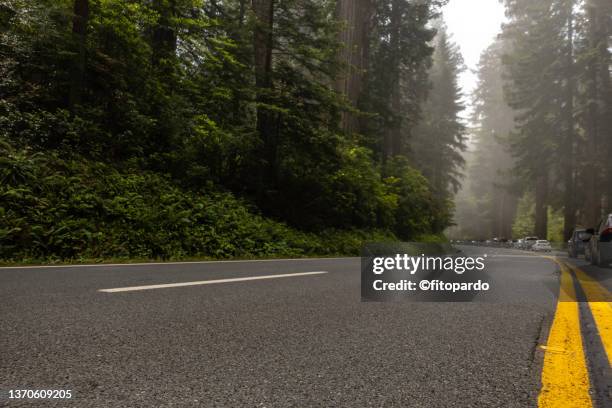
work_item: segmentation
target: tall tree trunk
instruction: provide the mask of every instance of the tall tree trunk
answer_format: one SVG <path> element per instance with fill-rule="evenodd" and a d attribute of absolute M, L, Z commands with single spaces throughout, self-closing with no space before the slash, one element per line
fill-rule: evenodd
<path fill-rule="evenodd" d="M 252 0 L 252 6 L 256 19 L 256 26 L 254 32 L 254 62 L 256 86 L 263 89 L 270 88 L 271 84 L 272 51 L 273 41 L 273 16 L 274 0 Z"/>
<path fill-rule="evenodd" d="M 575 88 L 574 53 L 573 48 L 574 36 L 573 1 L 569 1 L 567 8 L 567 41 L 565 69 L 566 81 L 565 98 L 565 102 L 563 115 L 566 121 L 565 128 L 564 154 L 565 158 L 563 167 L 564 191 L 564 229 L 563 233 L 564 241 L 568 240 L 571 236 L 576 223 L 575 194 L 575 160 L 574 137 L 574 86 Z"/>
<path fill-rule="evenodd" d="M 69 105 L 71 109 L 76 105 L 81 103 L 85 72 L 86 60 L 86 45 L 87 27 L 89 20 L 89 0 L 74 0 L 72 31 L 77 47 L 77 55 L 73 72 L 71 78 L 69 96 Z"/>
<path fill-rule="evenodd" d="M 366 9 L 364 19 L 364 27 L 362 39 L 363 48 L 362 53 L 362 64 L 363 68 L 362 75 L 362 88 L 360 91 L 360 99 L 364 89 L 369 80 L 370 68 L 371 34 L 374 28 L 375 21 L 374 18 L 376 10 L 375 5 L 375 0 L 363 0 L 366 5 Z M 368 118 L 361 116 L 357 122 L 357 127 L 358 131 L 362 132 L 367 128 Z"/>
<path fill-rule="evenodd" d="M 391 85 L 390 89 L 391 91 L 389 102 L 389 106 L 392 117 L 391 123 L 389 124 L 384 136 L 383 147 L 383 161 L 399 153 L 400 148 L 401 122 L 400 117 L 401 113 L 400 70 L 399 64 L 401 17 L 401 0 L 392 0 L 392 6 L 390 28 L 390 46 L 393 57 L 389 69 L 389 73 Z"/>
<path fill-rule="evenodd" d="M 160 85 L 164 88 L 163 92 L 168 95 L 173 93 L 177 84 L 176 62 L 177 36 L 174 19 L 179 15 L 176 6 L 176 0 L 151 0 L 151 5 L 158 17 L 150 32 L 151 62 L 154 69 L 153 75 L 157 78 Z M 177 116 L 172 110 L 172 106 L 163 101 L 162 98 L 154 98 L 151 102 L 152 113 L 158 118 L 157 124 L 149 136 L 155 141 L 156 148 L 161 150 L 168 149 L 175 143 L 173 139 L 177 134 L 177 129 L 180 125 L 176 120 Z"/>
<path fill-rule="evenodd" d="M 610 74 L 610 70 L 612 65 L 612 56 L 610 52 L 612 45 L 610 41 L 612 37 L 612 27 L 610 23 L 612 16 L 612 3 L 608 0 L 594 0 L 595 6 L 595 14 L 593 17 L 597 19 L 595 28 L 597 41 L 598 76 L 600 81 L 599 86 L 601 97 L 601 139 L 604 145 L 602 146 L 603 162 L 606 174 L 604 193 L 605 197 L 604 210 L 608 213 L 612 213 L 612 86 Z"/>
<path fill-rule="evenodd" d="M 518 198 L 512 193 L 506 191 L 505 194 L 506 194 L 505 198 L 506 202 L 505 209 L 506 209 L 505 214 L 506 214 L 504 224 L 504 236 L 510 239 L 513 235 L 512 229 L 514 218 L 515 220 L 518 203 Z"/>
<path fill-rule="evenodd" d="M 589 227 L 595 226 L 601 213 L 601 182 L 605 180 L 602 178 L 601 153 L 600 132 L 601 126 L 599 122 L 600 116 L 598 103 L 600 99 L 600 84 L 597 66 L 597 58 L 596 54 L 589 57 L 586 67 L 586 88 L 587 98 L 585 131 L 586 139 L 586 162 L 583 170 L 585 194 L 584 199 L 583 224 Z M 587 36 L 588 40 L 589 52 L 597 48 L 597 44 L 600 40 L 600 30 L 598 26 L 598 13 L 595 1 L 591 1 L 588 5 L 587 10 L 589 25 Z"/>
<path fill-rule="evenodd" d="M 246 0 L 240 0 L 239 5 L 239 27 L 241 28 L 243 27 L 246 13 Z"/>
<path fill-rule="evenodd" d="M 339 33 L 338 41 L 343 45 L 337 58 L 346 70 L 342 76 L 338 77 L 335 83 L 335 90 L 339 93 L 344 94 L 353 107 L 358 107 L 361 94 L 363 90 L 364 76 L 368 66 L 368 50 L 372 1 L 368 0 L 357 1 L 353 0 L 337 0 L 336 7 L 336 19 L 345 25 Z M 341 116 L 341 128 L 345 133 L 360 132 L 359 120 L 355 115 L 349 112 L 343 112 Z"/>
<path fill-rule="evenodd" d="M 155 0 L 154 4 L 156 10 L 160 15 L 159 19 L 153 31 L 152 46 L 153 50 L 153 61 L 154 65 L 159 66 L 163 65 L 166 59 L 172 58 L 175 56 L 177 47 L 177 36 L 172 24 L 172 19 L 176 14 L 176 7 L 175 0 L 170 0 L 168 5 L 164 4 L 164 0 Z"/>
<path fill-rule="evenodd" d="M 512 226 L 516 213 L 517 200 L 515 196 L 507 190 L 508 187 L 504 185 L 496 185 L 494 188 L 494 196 L 492 209 L 490 211 L 492 215 L 491 217 L 493 234 L 495 236 L 509 239 L 512 238 Z"/>
<path fill-rule="evenodd" d="M 255 84 L 258 90 L 257 101 L 261 104 L 266 103 L 268 95 L 272 87 L 272 60 L 273 38 L 273 22 L 274 0 L 252 0 L 252 8 L 256 18 L 253 42 L 254 56 Z M 275 122 L 270 112 L 264 108 L 258 106 L 257 113 L 257 129 L 263 144 L 263 158 L 265 162 L 260 168 L 258 187 L 258 195 L 262 193 L 263 186 L 266 182 L 274 184 L 276 179 L 277 143 L 274 127 Z"/>
<path fill-rule="evenodd" d="M 402 153 L 402 139 L 401 135 L 402 129 L 402 121 L 401 116 L 402 112 L 401 99 L 401 77 L 398 70 L 397 83 L 392 90 L 391 101 L 391 109 L 395 117 L 396 115 L 394 124 L 391 130 L 390 151 L 390 156 L 395 156 Z"/>
<path fill-rule="evenodd" d="M 544 171 L 543 173 L 538 175 L 536 180 L 535 201 L 535 228 L 534 232 L 537 237 L 541 239 L 547 239 L 548 205 L 548 174 Z"/>
<path fill-rule="evenodd" d="M 504 234 L 504 217 L 506 209 L 506 201 L 505 192 L 499 188 L 497 201 L 499 201 L 498 205 L 494 214 L 494 218 L 498 218 L 494 230 L 494 237 L 503 237 L 505 238 L 509 236 Z"/>

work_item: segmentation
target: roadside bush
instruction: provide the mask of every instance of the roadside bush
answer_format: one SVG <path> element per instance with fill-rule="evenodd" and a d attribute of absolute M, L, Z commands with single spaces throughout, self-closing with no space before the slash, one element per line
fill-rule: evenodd
<path fill-rule="evenodd" d="M 301 232 L 276 221 L 262 217 L 246 204 L 229 193 L 212 190 L 198 192 L 184 191 L 173 185 L 170 179 L 155 173 L 122 173 L 105 164 L 75 159 L 65 160 L 53 153 L 44 154 L 15 149 L 0 139 L 0 259 L 5 261 L 98 259 L 109 258 L 166 259 L 298 256 L 337 254 L 357 254 L 363 241 L 390 238 L 385 232 L 342 231 L 328 230 L 318 234 Z"/>
<path fill-rule="evenodd" d="M 449 225 L 452 217 L 452 202 L 438 199 L 432 194 L 427 179 L 418 171 L 410 166 L 404 157 L 395 157 L 388 162 L 385 169 L 385 183 L 387 199 L 393 203 L 393 217 L 389 228 L 402 239 L 416 241 L 427 235 L 432 236 L 441 235 L 442 231 Z"/>

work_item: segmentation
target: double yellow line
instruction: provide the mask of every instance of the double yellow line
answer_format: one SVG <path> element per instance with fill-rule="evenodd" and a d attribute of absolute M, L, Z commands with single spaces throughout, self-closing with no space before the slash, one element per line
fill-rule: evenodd
<path fill-rule="evenodd" d="M 542 375 L 542 386 L 538 400 L 538 406 L 543 408 L 556 407 L 570 408 L 575 407 L 593 407 L 593 402 L 591 398 L 589 375 L 583 344 L 580 321 L 579 304 L 576 299 L 572 270 L 584 293 L 597 327 L 598 332 L 608 360 L 609 365 L 612 360 L 612 295 L 602 286 L 582 270 L 551 257 L 561 268 L 561 280 L 559 297 L 555 314 L 546 345 L 542 347 L 545 351 Z"/>

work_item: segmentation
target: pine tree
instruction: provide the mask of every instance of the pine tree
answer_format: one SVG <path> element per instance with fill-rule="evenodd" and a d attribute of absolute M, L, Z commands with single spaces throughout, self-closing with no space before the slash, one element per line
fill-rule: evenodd
<path fill-rule="evenodd" d="M 169 186 L 173 194 L 154 203 L 133 204 L 130 197 L 117 199 L 138 214 L 120 212 L 121 223 L 134 215 L 148 231 L 158 215 L 182 223 L 189 218 L 180 216 L 201 195 L 213 202 L 219 194 L 235 196 L 226 217 L 215 217 L 209 236 L 196 237 L 185 253 L 194 253 L 212 241 L 226 242 L 245 232 L 233 216 L 259 213 L 295 228 L 318 234 L 331 229 L 379 230 L 406 239 L 440 232 L 449 224 L 449 200 L 432 195 L 430 184 L 407 160 L 409 142 L 429 88 L 428 74 L 433 50 L 431 20 L 437 13 L 441 1 L 392 0 L 365 2 L 326 0 L 214 0 L 103 0 L 4 0 L 0 6 L 0 150 L 20 153 L 31 173 L 54 177 L 72 177 L 71 166 L 85 174 L 112 173 L 120 186 L 76 186 L 53 197 L 74 193 L 75 202 L 87 201 L 85 208 L 61 214 L 69 225 L 79 225 L 74 240 L 99 236 L 98 206 L 118 191 L 128 191 L 137 179 Z M 19 201 L 12 208 L 24 215 L 1 218 L 19 220 L 19 224 L 47 228 Z M 154 254 L 171 254 L 173 231 L 156 236 Z M 272 232 L 259 245 L 286 243 Z M 0 225 L 0 242 L 15 232 Z M 109 248 L 121 248 L 123 243 L 108 235 Z M 20 168 L 10 157 L 8 175 Z M 159 214 L 150 214 L 149 204 L 159 205 Z M 48 246 L 40 256 L 54 255 L 54 249 Z M 91 192 L 85 199 L 74 192 L 84 190 Z M 63 248 L 60 256 L 79 251 Z M 25 233 L 22 242 L 33 242 L 33 238 Z M 45 221 L 57 216 L 43 211 Z M 265 230 L 270 219 L 260 218 Z"/>
<path fill-rule="evenodd" d="M 514 160 L 509 151 L 507 143 L 509 134 L 514 130 L 514 112 L 505 102 L 503 92 L 504 83 L 501 57 L 504 52 L 505 42 L 497 40 L 481 54 L 478 70 L 478 84 L 472 96 L 474 109 L 471 120 L 473 128 L 469 130 L 472 135 L 471 148 L 472 152 L 468 160 L 465 183 L 462 187 L 462 193 L 457 199 L 457 217 L 462 228 L 468 229 L 471 236 L 481 239 L 493 237 L 512 238 L 512 226 L 516 212 L 518 196 L 512 174 Z"/>
<path fill-rule="evenodd" d="M 369 62 L 369 45 L 372 28 L 374 1 L 370 0 L 357 1 L 349 0 L 337 0 L 335 12 L 335 17 L 341 24 L 339 35 L 340 48 L 338 58 L 344 69 L 344 73 L 340 74 L 336 80 L 335 85 L 336 91 L 346 97 L 349 103 L 355 108 L 359 108 L 364 86 L 364 81 Z M 355 132 L 360 132 L 359 118 L 354 112 L 344 111 L 341 115 L 341 126 L 344 132 L 350 133 Z"/>
<path fill-rule="evenodd" d="M 504 36 L 509 42 L 510 51 L 503 57 L 510 82 L 506 89 L 506 95 L 509 105 L 518 112 L 516 116 L 516 130 L 511 141 L 513 152 L 517 158 L 516 171 L 535 192 L 535 234 L 540 237 L 545 237 L 547 232 L 547 218 L 551 185 L 551 172 L 555 156 L 555 139 L 562 130 L 559 119 L 562 93 L 563 92 L 556 69 L 562 47 L 558 37 L 559 22 L 552 13 L 555 0 L 546 0 L 535 2 L 523 0 L 506 0 L 507 13 L 511 20 L 504 28 Z"/>
<path fill-rule="evenodd" d="M 603 211 L 612 211 L 612 166 L 610 162 L 612 151 L 612 86 L 610 70 L 612 63 L 609 47 L 612 42 L 612 30 L 609 23 L 612 16 L 612 7 L 607 1 L 589 0 L 583 3 L 583 20 L 581 26 L 577 56 L 579 73 L 578 77 L 579 85 L 577 96 L 578 121 L 584 132 L 584 140 L 578 145 L 580 157 L 577 161 L 577 195 L 584 198 L 580 200 L 580 219 L 583 225 L 590 227 L 595 225 Z"/>
<path fill-rule="evenodd" d="M 412 142 L 412 157 L 416 165 L 430 181 L 436 194 L 441 197 L 449 197 L 452 193 L 456 193 L 460 185 L 461 170 L 464 163 L 464 159 L 461 153 L 465 150 L 465 126 L 460 116 L 464 108 L 461 90 L 458 84 L 458 77 L 463 68 L 463 61 L 457 46 L 451 42 L 444 26 L 440 25 L 435 41 L 435 51 L 433 57 L 433 65 L 430 71 L 431 90 L 423 109 L 423 119 L 414 132 L 415 136 Z"/>
<path fill-rule="evenodd" d="M 378 154 L 382 163 L 395 156 L 408 154 L 409 141 L 413 130 L 420 119 L 421 109 L 429 91 L 428 71 L 431 64 L 432 47 L 431 42 L 435 34 L 435 29 L 429 26 L 429 22 L 438 15 L 440 2 L 436 1 L 411 2 L 406 0 L 388 0 L 376 2 L 370 49 L 370 65 L 367 77 L 366 95 L 363 105 L 363 110 L 371 114 L 363 132 L 368 136 L 370 145 Z"/>

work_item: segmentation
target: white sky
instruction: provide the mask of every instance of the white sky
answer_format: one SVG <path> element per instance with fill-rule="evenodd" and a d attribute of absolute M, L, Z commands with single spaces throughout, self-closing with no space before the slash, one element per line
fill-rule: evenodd
<path fill-rule="evenodd" d="M 504 6 L 497 0 L 451 0 L 443 9 L 443 16 L 453 41 L 459 45 L 467 70 L 460 76 L 460 82 L 468 109 L 463 116 L 468 117 L 470 109 L 470 100 L 469 95 L 476 85 L 477 77 L 475 73 L 481 52 L 489 46 L 499 32 L 504 18 Z"/>

